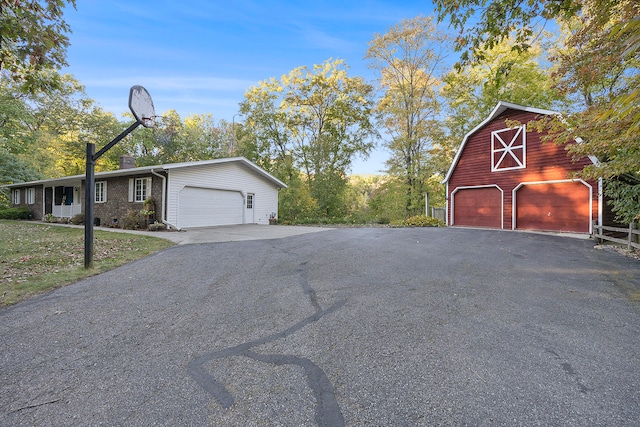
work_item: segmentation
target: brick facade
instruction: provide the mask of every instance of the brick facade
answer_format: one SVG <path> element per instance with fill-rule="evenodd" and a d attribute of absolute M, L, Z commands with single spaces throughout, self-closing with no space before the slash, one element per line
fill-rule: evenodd
<path fill-rule="evenodd" d="M 94 218 L 100 218 L 101 225 L 106 226 L 110 225 L 114 219 L 122 218 L 130 211 L 141 211 L 144 207 L 143 202 L 129 202 L 129 177 L 118 177 L 102 178 L 98 177 L 95 182 L 106 182 L 106 203 L 94 203 Z M 41 184 L 28 187 L 20 187 L 12 189 L 10 195 L 11 207 L 26 208 L 30 211 L 32 220 L 43 220 L 45 187 Z M 156 202 L 154 219 L 160 220 L 162 206 L 160 204 L 162 200 L 162 179 L 156 175 L 138 175 L 133 178 L 152 178 L 151 196 Z M 85 183 L 82 179 L 81 190 L 79 194 L 80 199 L 75 203 L 83 205 L 82 213 L 84 213 Z M 28 188 L 34 188 L 34 204 L 27 203 L 27 194 Z M 20 192 L 20 204 L 13 204 L 13 192 Z M 54 189 L 48 189 L 52 194 Z"/>
<path fill-rule="evenodd" d="M 108 226 L 126 215 L 130 211 L 141 211 L 144 207 L 142 202 L 129 202 L 129 181 L 132 177 L 116 177 L 104 179 L 97 177 L 96 182 L 106 181 L 107 185 L 106 194 L 106 203 L 94 203 L 94 217 L 100 219 L 101 225 Z M 162 179 L 154 175 L 139 175 L 134 178 L 152 178 L 151 197 L 156 201 L 155 206 L 155 218 L 160 220 L 161 209 L 160 202 L 162 199 Z M 83 196 L 84 198 L 84 181 L 83 183 Z"/>
<path fill-rule="evenodd" d="M 31 215 L 31 218 L 37 220 L 42 220 L 43 204 L 43 185 L 36 185 L 30 187 L 18 188 L 11 190 L 10 199 L 12 207 L 21 208 L 25 208 L 29 210 Z M 34 188 L 34 203 L 32 204 L 27 203 L 27 194 L 28 188 Z M 13 192 L 17 190 L 20 194 L 20 204 L 13 204 Z"/>

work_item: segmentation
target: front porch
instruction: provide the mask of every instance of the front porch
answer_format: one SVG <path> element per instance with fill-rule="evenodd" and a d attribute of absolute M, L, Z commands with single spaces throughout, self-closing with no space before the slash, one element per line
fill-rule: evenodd
<path fill-rule="evenodd" d="M 70 218 L 82 213 L 82 197 L 81 195 L 82 181 L 68 183 L 61 185 L 48 187 L 44 187 L 44 216 L 50 214 L 58 218 Z"/>

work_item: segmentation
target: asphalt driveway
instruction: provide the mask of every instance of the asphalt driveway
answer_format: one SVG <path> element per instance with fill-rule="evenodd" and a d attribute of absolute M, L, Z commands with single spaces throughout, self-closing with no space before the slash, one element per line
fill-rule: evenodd
<path fill-rule="evenodd" d="M 592 241 L 544 235 L 469 229 L 373 229 L 338 229 L 265 240 L 180 245 L 109 272 L 0 311 L 0 425 L 15 426 L 113 425 L 136 426 L 158 425 L 291 426 L 488 425 L 637 426 L 640 419 L 640 262 L 595 247 Z"/>

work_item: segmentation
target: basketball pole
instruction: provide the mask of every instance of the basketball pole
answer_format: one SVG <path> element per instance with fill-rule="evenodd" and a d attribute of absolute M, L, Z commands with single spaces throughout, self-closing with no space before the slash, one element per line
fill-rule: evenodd
<path fill-rule="evenodd" d="M 142 124 L 137 120 L 113 140 L 96 153 L 94 143 L 86 143 L 86 165 L 85 188 L 85 215 L 84 220 L 85 226 L 84 241 L 84 268 L 87 269 L 91 268 L 93 263 L 94 210 L 95 194 L 95 165 L 97 160 L 106 152 L 126 136 Z"/>

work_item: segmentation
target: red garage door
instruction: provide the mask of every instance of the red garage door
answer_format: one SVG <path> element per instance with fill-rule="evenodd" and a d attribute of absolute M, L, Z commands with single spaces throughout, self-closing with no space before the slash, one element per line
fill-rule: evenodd
<path fill-rule="evenodd" d="M 478 188 L 458 189 L 453 195 L 453 225 L 458 226 L 474 226 L 479 227 L 502 228 L 502 192 L 496 187 L 487 187 L 485 188 Z"/>
<path fill-rule="evenodd" d="M 591 211 L 590 207 L 591 189 L 582 182 L 564 182 L 556 183 L 525 185 L 516 191 L 516 228 L 521 229 L 590 233 Z"/>

